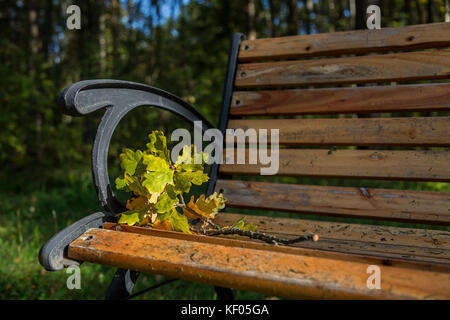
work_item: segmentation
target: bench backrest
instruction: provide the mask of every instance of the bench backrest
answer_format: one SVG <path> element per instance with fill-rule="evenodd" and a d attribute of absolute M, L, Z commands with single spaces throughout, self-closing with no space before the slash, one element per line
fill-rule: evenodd
<path fill-rule="evenodd" d="M 333 186 L 300 184 L 269 182 L 243 181 L 238 176 L 259 175 L 262 164 L 220 164 L 215 190 L 224 192 L 230 207 L 283 211 L 324 215 L 446 225 L 450 224 L 450 192 L 439 192 L 367 188 L 368 179 L 450 182 L 450 118 L 446 112 L 450 111 L 450 83 L 439 81 L 450 77 L 450 27 L 450 22 L 378 30 L 356 31 L 252 40 L 235 39 L 230 57 L 228 83 L 225 88 L 221 129 L 232 128 L 279 129 L 279 176 L 286 176 L 333 179 L 345 179 L 350 187 Z M 309 115 L 325 115 L 313 118 Z M 331 185 L 337 182 L 329 179 Z"/>

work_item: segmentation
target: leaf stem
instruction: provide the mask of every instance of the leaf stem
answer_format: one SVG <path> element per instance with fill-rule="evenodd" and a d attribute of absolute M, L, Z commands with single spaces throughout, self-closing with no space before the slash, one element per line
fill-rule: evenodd
<path fill-rule="evenodd" d="M 180 194 L 180 197 L 183 207 L 187 208 L 185 207 L 187 207 L 183 196 L 184 195 Z"/>

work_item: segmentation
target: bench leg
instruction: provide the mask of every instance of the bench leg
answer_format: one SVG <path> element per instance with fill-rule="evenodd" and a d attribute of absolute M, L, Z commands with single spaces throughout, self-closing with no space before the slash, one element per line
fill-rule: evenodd
<path fill-rule="evenodd" d="M 218 300 L 234 300 L 234 298 L 232 290 L 228 288 L 226 288 L 215 286 L 215 292 L 216 290 Z"/>
<path fill-rule="evenodd" d="M 108 289 L 105 299 L 108 300 L 120 300 L 125 299 L 130 296 L 135 284 L 139 274 L 139 272 L 128 270 L 122 269 L 118 269 L 115 274 L 113 279 Z"/>
<path fill-rule="evenodd" d="M 108 289 L 105 299 L 108 300 L 120 300 L 128 298 L 130 296 L 139 275 L 139 272 L 128 270 L 122 269 L 118 269 L 115 274 L 113 279 Z M 234 300 L 232 289 L 215 286 L 215 290 L 217 294 L 218 300 Z"/>

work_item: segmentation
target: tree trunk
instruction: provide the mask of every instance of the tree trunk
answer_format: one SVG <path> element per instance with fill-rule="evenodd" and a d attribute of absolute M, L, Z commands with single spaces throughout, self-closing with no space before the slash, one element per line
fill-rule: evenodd
<path fill-rule="evenodd" d="M 428 0 L 427 7 L 427 13 L 428 11 L 427 19 L 427 23 L 433 23 L 435 21 L 434 12 L 434 1 L 432 0 Z"/>
<path fill-rule="evenodd" d="M 43 28 L 43 37 L 42 35 L 43 43 L 43 47 L 44 59 L 46 62 L 50 62 L 49 60 L 49 56 L 51 49 L 50 47 L 51 45 L 53 33 L 53 2 L 51 1 L 47 1 L 46 3 L 45 14 L 45 18 Z"/>
<path fill-rule="evenodd" d="M 37 64 L 38 54 L 40 53 L 41 45 L 39 35 L 38 14 L 39 12 L 37 7 L 31 1 L 27 2 L 28 12 L 28 20 L 30 39 L 30 48 L 31 54 L 28 61 L 29 67 L 29 72 L 30 78 L 36 78 L 36 74 L 39 73 L 39 65 Z M 36 101 L 36 108 L 34 113 L 35 129 L 35 146 L 33 154 L 29 156 L 33 158 L 36 165 L 39 165 L 42 159 L 42 115 L 39 109 L 39 101 Z M 38 87 L 41 82 L 37 82 Z"/>
<path fill-rule="evenodd" d="M 412 25 L 415 24 L 414 21 L 414 14 L 412 9 L 411 0 L 405 0 L 404 3 L 404 11 L 406 16 L 407 22 L 408 25 Z"/>
<path fill-rule="evenodd" d="M 99 66 L 100 76 L 104 77 L 106 74 L 106 50 L 105 27 L 105 12 L 104 1 L 102 0 L 98 0 L 97 3 L 99 11 L 98 21 L 99 27 L 98 37 L 99 55 Z"/>
<path fill-rule="evenodd" d="M 311 20 L 310 16 L 311 12 L 313 9 L 313 1 L 311 0 L 303 0 L 305 13 L 305 30 L 306 34 L 311 34 Z M 294 2 L 296 6 L 296 2 L 294 0 Z"/>
<path fill-rule="evenodd" d="M 450 22 L 450 2 L 449 0 L 445 0 L 445 22 Z"/>
<path fill-rule="evenodd" d="M 277 27 L 275 23 L 275 20 L 278 19 L 278 14 L 276 13 L 280 11 L 278 9 L 277 11 L 276 4 L 277 2 L 273 0 L 269 0 L 270 22 L 271 20 L 271 37 L 276 37 L 277 35 Z"/>
<path fill-rule="evenodd" d="M 113 62 L 112 67 L 112 72 L 113 76 L 117 75 L 120 69 L 120 58 L 118 48 L 119 50 L 119 22 L 120 18 L 119 5 L 119 0 L 111 0 L 111 24 L 112 46 L 112 58 Z"/>
<path fill-rule="evenodd" d="M 416 11 L 418 16 L 419 24 L 421 24 L 425 23 L 425 11 L 420 1 L 421 0 L 417 0 L 415 1 L 416 7 Z"/>
<path fill-rule="evenodd" d="M 248 39 L 251 40 L 255 40 L 256 38 L 255 20 L 256 14 L 255 0 L 248 0 L 248 28 L 249 26 Z"/>

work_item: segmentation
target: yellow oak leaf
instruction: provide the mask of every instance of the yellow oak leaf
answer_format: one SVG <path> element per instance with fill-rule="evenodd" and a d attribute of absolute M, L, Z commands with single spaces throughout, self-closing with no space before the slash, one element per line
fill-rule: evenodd
<path fill-rule="evenodd" d="M 129 210 L 137 210 L 144 207 L 148 205 L 149 202 L 147 197 L 141 196 L 138 197 L 129 199 L 126 204 L 126 208 Z"/>
<path fill-rule="evenodd" d="M 170 221 L 166 219 L 164 220 L 158 220 L 153 224 L 153 228 L 161 230 L 164 230 L 173 231 L 173 227 Z"/>
<path fill-rule="evenodd" d="M 161 193 L 160 192 L 156 192 L 152 194 L 148 201 L 150 202 L 148 203 L 152 203 L 155 204 L 157 202 L 158 198 L 159 197 Z"/>
<path fill-rule="evenodd" d="M 194 196 L 191 196 L 190 202 L 186 205 L 190 210 L 183 209 L 184 215 L 185 213 L 188 218 L 195 219 L 199 217 L 214 218 L 218 211 L 224 208 L 226 199 L 224 198 L 222 194 L 218 195 L 219 194 L 215 193 L 206 198 L 204 194 L 200 196 L 194 204 Z M 196 214 L 199 216 L 195 217 L 195 215 Z"/>
<path fill-rule="evenodd" d="M 185 208 L 181 208 L 183 209 L 183 215 L 184 215 L 189 219 L 198 219 L 200 216 L 196 214 L 192 213 L 193 212 Z"/>

